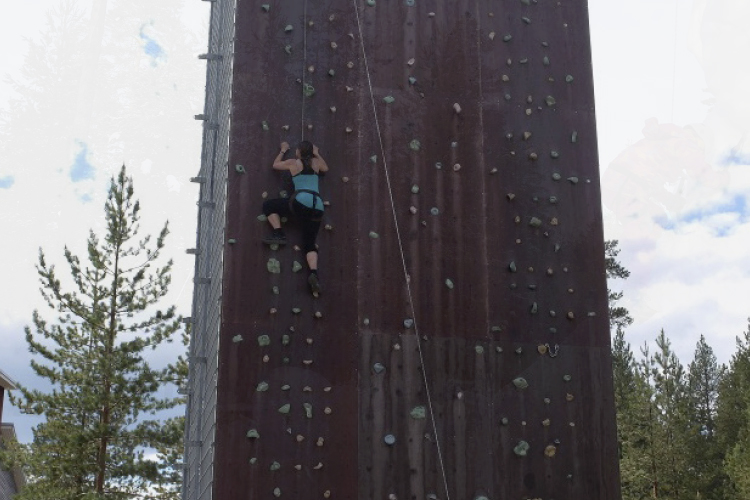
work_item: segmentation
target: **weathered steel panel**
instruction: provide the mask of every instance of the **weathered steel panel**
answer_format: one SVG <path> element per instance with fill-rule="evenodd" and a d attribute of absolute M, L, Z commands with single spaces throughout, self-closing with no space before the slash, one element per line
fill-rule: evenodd
<path fill-rule="evenodd" d="M 340 0 L 277 2 L 238 0 L 233 64 L 232 125 L 228 171 L 214 498 L 434 498 L 446 498 L 444 475 L 451 498 L 617 500 L 619 495 L 587 5 L 584 1 L 508 0 L 356 1 Z M 303 135 L 318 144 L 332 171 L 322 181 L 323 198 L 330 202 L 319 239 L 324 295 L 314 300 L 306 290 L 306 270 L 293 272 L 293 261 L 304 264 L 304 255 L 290 246 L 276 251 L 260 245 L 268 224 L 257 219 L 264 196 L 275 197 L 286 186 L 270 166 L 282 139 L 295 144 Z M 279 260 L 281 273 L 267 271 L 269 259 Z M 303 83 L 314 86 L 315 94 L 303 98 Z M 287 230 L 292 244 L 299 237 L 292 223 Z M 433 428 L 426 390 L 432 394 Z M 357 12 L 369 70 L 363 56 Z M 521 441 L 530 447 L 519 457 Z"/>

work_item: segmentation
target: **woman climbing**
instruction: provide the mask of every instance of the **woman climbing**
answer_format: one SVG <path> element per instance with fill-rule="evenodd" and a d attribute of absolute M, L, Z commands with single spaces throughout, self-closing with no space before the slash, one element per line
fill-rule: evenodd
<path fill-rule="evenodd" d="M 310 271 L 308 282 L 314 297 L 320 294 L 320 284 L 318 274 L 318 254 L 315 242 L 320 226 L 325 206 L 319 192 L 319 175 L 328 171 L 328 166 L 319 154 L 318 148 L 309 141 L 301 141 L 296 151 L 296 158 L 284 160 L 283 157 L 290 148 L 288 142 L 282 142 L 280 151 L 273 163 L 273 169 L 291 172 L 295 191 L 289 199 L 282 198 L 264 201 L 263 211 L 273 229 L 272 234 L 262 241 L 270 245 L 286 245 L 286 237 L 281 227 L 281 217 L 297 216 L 301 223 L 303 248 Z"/>

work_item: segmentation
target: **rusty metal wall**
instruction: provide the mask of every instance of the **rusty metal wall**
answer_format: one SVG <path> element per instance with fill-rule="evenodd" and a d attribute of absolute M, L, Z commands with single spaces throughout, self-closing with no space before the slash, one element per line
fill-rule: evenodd
<path fill-rule="evenodd" d="M 585 1 L 513 0 L 335 0 L 280 2 L 237 0 L 231 135 L 228 173 L 214 485 L 214 498 L 330 498 L 619 499 L 617 460 L 587 6 Z M 285 187 L 282 176 L 270 168 L 282 139 L 296 144 L 303 136 L 319 145 L 332 170 L 322 181 L 322 196 L 330 202 L 319 238 L 323 295 L 316 300 L 307 293 L 303 254 L 290 246 L 275 251 L 260 245 L 269 225 L 258 218 L 264 197 L 276 197 Z M 300 239 L 293 223 L 286 225 L 292 244 Z M 313 86 L 314 94 L 303 98 L 303 84 Z M 277 260 L 281 273 L 270 272 Z"/>

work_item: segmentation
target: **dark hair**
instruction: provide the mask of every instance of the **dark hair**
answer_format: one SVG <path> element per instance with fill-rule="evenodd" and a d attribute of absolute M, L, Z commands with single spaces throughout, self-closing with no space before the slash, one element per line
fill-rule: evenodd
<path fill-rule="evenodd" d="M 299 143 L 298 147 L 300 154 L 301 159 L 309 159 L 313 157 L 313 144 L 309 141 L 306 140 Z"/>

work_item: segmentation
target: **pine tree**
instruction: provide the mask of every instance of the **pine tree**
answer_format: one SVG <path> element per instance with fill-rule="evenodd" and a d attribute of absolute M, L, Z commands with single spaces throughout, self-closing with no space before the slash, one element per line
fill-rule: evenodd
<path fill-rule="evenodd" d="M 690 468 L 687 483 L 698 498 L 710 500 L 720 500 L 724 498 L 727 478 L 723 470 L 724 454 L 719 445 L 716 434 L 716 416 L 719 388 L 725 369 L 723 365 L 719 365 L 712 349 L 706 342 L 705 338 L 702 334 L 696 348 L 693 361 L 688 366 L 688 375 L 691 406 L 690 428 L 688 435 L 688 461 Z"/>
<path fill-rule="evenodd" d="M 63 284 L 41 250 L 37 267 L 43 296 L 49 306 L 58 313 L 57 323 L 48 323 L 37 310 L 33 315 L 34 330 L 26 327 L 26 340 L 33 355 L 32 368 L 53 387 L 50 393 L 21 386 L 20 395 L 11 399 L 23 412 L 43 415 L 47 420 L 34 429 L 34 439 L 23 455 L 10 458 L 25 464 L 30 483 L 18 499 L 51 500 L 121 498 L 175 498 L 174 471 L 170 463 L 159 463 L 145 458 L 148 449 L 165 450 L 179 446 L 182 433 L 177 430 L 178 420 L 159 422 L 158 412 L 173 408 L 181 402 L 179 398 L 160 397 L 159 390 L 166 383 L 180 378 L 179 362 L 164 369 L 153 369 L 145 359 L 146 353 L 171 340 L 180 323 L 174 307 L 157 310 L 156 305 L 168 291 L 172 261 L 157 267 L 168 231 L 166 223 L 154 242 L 149 235 L 138 240 L 140 205 L 134 197 L 133 183 L 123 166 L 117 177 L 112 179 L 105 207 L 106 230 L 102 240 L 91 231 L 87 243 L 87 265 L 66 248 L 64 253 L 72 279 L 72 288 Z"/>
<path fill-rule="evenodd" d="M 630 272 L 616 259 L 621 250 L 618 248 L 619 240 L 605 240 L 605 267 L 607 280 L 622 279 L 626 279 L 630 276 Z M 627 308 L 617 305 L 617 302 L 623 298 L 623 292 L 614 292 L 608 287 L 609 314 L 610 324 L 610 329 L 623 329 L 631 324 L 633 320 Z"/>
<path fill-rule="evenodd" d="M 750 438 L 750 318 L 749 325 L 742 337 L 736 339 L 737 350 L 730 361 L 729 367 L 719 385 L 716 420 L 717 436 L 720 448 L 726 453 L 725 470 L 730 480 L 727 490 L 727 498 L 750 498 Z"/>

